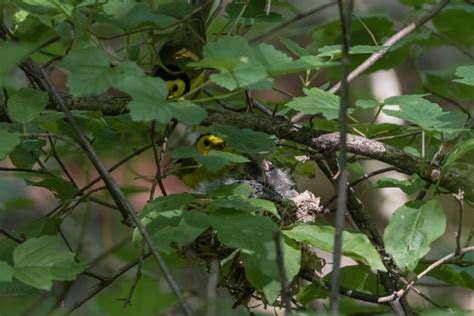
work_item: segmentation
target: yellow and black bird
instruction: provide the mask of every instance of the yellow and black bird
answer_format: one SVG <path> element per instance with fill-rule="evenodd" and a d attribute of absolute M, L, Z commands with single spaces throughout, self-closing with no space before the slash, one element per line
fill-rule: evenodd
<path fill-rule="evenodd" d="M 185 185 L 191 188 L 196 188 L 200 184 L 223 176 L 230 171 L 231 167 L 226 167 L 216 172 L 211 172 L 204 166 L 197 164 L 197 162 L 192 162 L 187 159 L 183 159 L 182 162 L 184 173 L 181 173 L 181 179 Z M 211 150 L 217 150 L 221 151 L 226 149 L 226 144 L 225 140 L 215 135 L 208 133 L 206 133 L 199 136 L 194 145 L 198 152 L 203 156 L 207 156 Z"/>
<path fill-rule="evenodd" d="M 165 42 L 160 49 L 157 64 L 151 75 L 161 78 L 166 81 L 168 90 L 168 98 L 171 99 L 181 97 L 191 91 L 195 91 L 203 82 L 205 74 L 203 69 L 199 69 L 188 67 L 189 63 L 199 61 L 202 57 L 202 49 L 207 40 L 205 21 L 213 1 L 203 0 L 193 0 L 193 7 L 195 12 L 190 19 L 183 19 L 182 23 L 170 34 Z"/>

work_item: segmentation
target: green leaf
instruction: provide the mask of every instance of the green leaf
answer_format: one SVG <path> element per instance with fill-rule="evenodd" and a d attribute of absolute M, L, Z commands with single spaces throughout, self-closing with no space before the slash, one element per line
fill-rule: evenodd
<path fill-rule="evenodd" d="M 242 252 L 241 257 L 245 270 L 245 274 L 249 282 L 258 289 L 262 289 L 266 299 L 268 300 L 270 304 L 273 304 L 278 297 L 281 291 L 281 283 L 280 276 L 278 272 L 278 267 L 276 267 L 276 256 L 272 261 L 272 258 L 263 258 L 258 255 Z M 296 247 L 289 244 L 287 240 L 282 243 L 283 265 L 285 269 L 285 273 L 290 283 L 298 273 L 300 269 L 301 250 Z M 269 275 L 262 273 L 261 266 L 266 264 L 273 273 L 273 275 Z"/>
<path fill-rule="evenodd" d="M 378 102 L 374 100 L 364 100 L 360 99 L 362 100 L 357 100 L 355 104 L 356 106 L 356 107 L 364 109 L 369 109 L 380 106 L 381 104 Z"/>
<path fill-rule="evenodd" d="M 200 164 L 204 166 L 211 172 L 216 172 L 229 165 L 232 163 L 245 163 L 250 161 L 246 157 L 229 152 L 220 151 L 214 150 L 209 151 L 208 155 L 203 155 L 194 147 L 190 147 L 186 148 L 180 148 L 176 149 L 172 152 L 172 156 L 179 159 L 186 158 L 191 158 Z"/>
<path fill-rule="evenodd" d="M 27 44 L 12 42 L 5 43 L 2 41 L 0 41 L 0 84 L 3 84 L 3 78 L 5 74 L 11 70 L 16 67 L 16 65 L 29 55 L 33 48 L 31 45 Z"/>
<path fill-rule="evenodd" d="M 8 113 L 11 119 L 22 124 L 24 124 L 33 120 L 38 117 L 45 108 L 48 102 L 48 97 L 47 93 L 39 90 L 28 88 L 24 88 L 19 90 L 19 91 L 10 97 L 8 104 Z"/>
<path fill-rule="evenodd" d="M 68 78 L 67 85 L 74 96 L 85 96 L 101 94 L 105 92 L 111 87 L 126 85 L 130 81 L 134 82 L 134 78 L 144 76 L 144 72 L 136 63 L 129 61 L 125 61 L 112 68 L 110 66 L 108 57 L 102 49 L 95 47 L 90 47 L 71 51 L 59 64 L 59 66 L 71 72 Z M 129 77 L 133 78 L 131 81 Z"/>
<path fill-rule="evenodd" d="M 292 53 L 297 56 L 300 57 L 307 55 L 308 55 L 308 52 L 296 42 L 288 38 L 284 37 L 280 36 L 282 37 L 279 37 L 280 42 Z"/>
<path fill-rule="evenodd" d="M 391 217 L 388 225 L 384 233 L 384 238 L 386 250 L 393 258 L 398 267 L 405 271 L 413 271 L 419 261 L 430 249 L 430 244 L 444 233 L 446 226 L 446 218 L 443 210 L 440 204 L 437 200 L 426 200 L 424 201 L 417 201 L 409 202 L 397 209 Z"/>
<path fill-rule="evenodd" d="M 343 241 L 342 254 L 364 263 L 375 269 L 382 271 L 386 271 L 378 253 L 365 235 L 358 233 L 352 233 L 345 231 L 343 233 Z M 334 235 L 335 231 L 333 226 L 322 226 L 306 224 L 300 224 L 288 230 L 282 231 L 286 236 L 299 242 L 306 243 L 316 248 L 329 252 L 333 252 Z"/>
<path fill-rule="evenodd" d="M 331 120 L 337 118 L 339 114 L 339 97 L 336 95 L 321 89 L 317 88 L 313 88 L 309 89 L 304 89 L 306 96 L 302 97 L 297 97 L 288 103 L 287 104 L 288 107 L 293 109 L 304 113 L 310 115 L 321 113 L 326 118 Z M 353 109 L 348 109 L 349 114 L 353 112 Z"/>
<path fill-rule="evenodd" d="M 474 139 L 470 138 L 472 139 L 469 139 L 461 145 L 457 147 L 451 152 L 447 158 L 445 163 L 443 166 L 443 170 L 447 170 L 452 165 L 457 162 L 460 161 L 464 161 L 468 162 L 472 164 L 473 163 L 474 153 Z"/>
<path fill-rule="evenodd" d="M 132 0 L 116 0 L 107 2 L 103 7 L 104 12 L 109 15 L 109 21 L 125 30 L 131 30 L 140 26 L 149 25 L 156 26 L 160 28 L 165 28 L 170 26 L 177 21 L 175 18 L 165 15 L 154 13 L 152 9 L 143 3 L 138 3 Z"/>
<path fill-rule="evenodd" d="M 438 118 L 443 112 L 439 105 L 430 102 L 418 96 L 402 96 L 385 99 L 383 104 L 398 104 L 401 110 L 394 110 L 384 109 L 383 112 L 388 115 L 395 117 L 414 123 L 424 129 L 428 129 L 433 127 L 439 122 Z"/>
<path fill-rule="evenodd" d="M 467 31 L 474 29 L 474 9 L 470 6 L 458 6 L 454 5 L 445 8 L 438 14 L 434 16 L 432 20 L 433 24 L 440 33 L 447 37 L 450 41 L 467 48 L 474 46 L 474 33 Z M 463 30 L 458 30 L 452 27 L 454 25 L 463 25 Z"/>
<path fill-rule="evenodd" d="M 268 23 L 273 23 L 282 21 L 283 17 L 279 13 L 271 12 L 267 12 L 267 4 L 266 0 L 256 0 L 248 2 L 243 2 L 238 0 L 234 0 L 225 6 L 225 11 L 227 14 L 229 19 L 235 19 L 239 18 L 239 23 L 247 25 L 253 25 L 257 23 L 267 22 Z"/>
<path fill-rule="evenodd" d="M 400 180 L 392 178 L 383 178 L 377 181 L 376 188 L 389 188 L 396 187 L 400 189 L 407 194 L 413 194 L 421 190 L 424 186 L 424 181 L 416 174 L 411 176 L 406 180 Z"/>
<path fill-rule="evenodd" d="M 14 150 L 16 146 L 20 143 L 20 134 L 18 133 L 11 133 L 7 131 L 0 129 L 0 160 L 1 160 L 5 159 L 6 155 Z"/>
<path fill-rule="evenodd" d="M 248 183 L 233 183 L 233 184 L 221 186 L 215 190 L 209 193 L 209 196 L 213 198 L 218 197 L 224 196 L 225 197 L 231 195 L 235 195 L 240 196 L 244 198 L 247 198 L 252 194 L 253 190 Z"/>
<path fill-rule="evenodd" d="M 72 183 L 61 178 L 53 176 L 45 176 L 42 180 L 37 182 L 30 180 L 25 180 L 27 184 L 32 186 L 43 187 L 49 190 L 53 193 L 55 197 L 64 201 L 71 199 L 75 196 L 76 190 Z"/>
<path fill-rule="evenodd" d="M 183 100 L 171 101 L 167 100 L 167 89 L 166 84 L 161 78 L 143 77 L 129 77 L 122 80 L 119 84 L 115 84 L 115 87 L 130 95 L 133 100 L 129 102 L 128 106 L 132 120 L 148 122 L 155 120 L 164 124 L 169 123 L 172 119 L 176 119 L 181 122 L 188 125 L 193 125 L 198 124 L 207 116 L 207 112 L 200 107 L 189 101 Z"/>
<path fill-rule="evenodd" d="M 24 283 L 33 287 L 45 290 L 51 290 L 53 280 L 74 280 L 77 274 L 83 271 L 84 267 L 74 261 L 74 253 L 67 251 L 58 250 L 60 242 L 59 238 L 52 236 L 41 236 L 43 237 L 33 238 L 28 240 L 16 247 L 13 253 L 14 269 L 14 277 Z"/>
<path fill-rule="evenodd" d="M 474 278 L 472 277 L 466 272 L 469 268 L 465 268 L 466 271 L 460 270 L 461 271 L 456 270 L 454 265 L 441 265 L 428 273 L 428 276 L 439 280 L 451 285 L 467 288 L 474 290 Z M 414 273 L 420 273 L 428 267 L 428 264 L 419 264 L 416 269 Z"/>
<path fill-rule="evenodd" d="M 463 78 L 461 79 L 457 79 L 453 80 L 453 81 L 461 83 L 468 85 L 474 86 L 474 65 L 470 65 L 472 66 L 462 66 L 457 68 L 455 74 L 456 76 Z"/>
<path fill-rule="evenodd" d="M 271 152 L 275 150 L 275 143 L 276 139 L 274 136 L 261 132 L 254 131 L 249 129 L 241 129 L 236 127 L 214 124 L 210 127 L 209 132 L 213 133 L 225 139 L 228 147 L 239 152 L 246 153 L 260 153 Z"/>
<path fill-rule="evenodd" d="M 471 86 L 457 83 L 451 80 L 457 79 L 451 75 L 454 75 L 450 72 L 449 74 L 439 73 L 427 73 L 422 76 L 423 82 L 423 86 L 433 91 L 436 91 L 439 95 L 461 101 L 468 101 L 474 99 L 474 90 Z"/>
<path fill-rule="evenodd" d="M 192 212 L 176 210 L 168 211 L 156 213 L 156 218 L 153 218 L 146 226 L 147 230 L 158 248 L 163 252 L 170 253 L 172 249 L 171 247 L 172 243 L 181 246 L 192 241 L 207 229 L 210 225 L 206 215 L 196 211 Z M 152 218 L 154 214 L 149 214 Z"/>
<path fill-rule="evenodd" d="M 253 212 L 264 211 L 269 212 L 275 215 L 279 218 L 279 215 L 275 206 L 272 202 L 266 200 L 260 199 L 253 199 L 245 198 L 241 196 L 237 195 L 231 195 L 222 198 L 218 198 L 212 201 L 207 205 L 206 209 L 210 211 L 216 211 L 222 209 L 230 209 L 242 211 L 247 212 Z"/>
<path fill-rule="evenodd" d="M 230 90 L 253 85 L 267 79 L 267 74 L 264 67 L 257 59 L 252 48 L 251 48 L 246 39 L 236 36 L 229 36 L 221 38 L 214 42 L 210 42 L 205 45 L 203 49 L 203 60 L 197 63 L 193 63 L 192 66 L 205 67 L 212 67 L 218 69 L 221 73 L 211 75 L 210 79 L 217 84 Z"/>
<path fill-rule="evenodd" d="M 13 278 L 13 269 L 8 263 L 4 261 L 0 261 L 0 282 L 12 282 Z"/>
<path fill-rule="evenodd" d="M 267 44 L 261 44 L 254 48 L 255 56 L 259 61 L 265 68 L 268 74 L 272 76 L 276 76 L 299 72 L 304 71 L 308 69 L 314 68 L 318 68 L 324 63 L 316 63 L 308 62 L 308 59 L 300 59 L 295 61 L 290 57 L 284 53 L 276 49 L 272 46 Z"/>
<path fill-rule="evenodd" d="M 183 209 L 184 206 L 192 202 L 194 199 L 192 194 L 185 192 L 184 193 L 170 194 L 166 196 L 161 196 L 148 203 L 140 214 L 140 216 L 145 215 L 146 213 L 155 211 L 158 212 L 163 212 L 173 210 L 178 210 Z"/>

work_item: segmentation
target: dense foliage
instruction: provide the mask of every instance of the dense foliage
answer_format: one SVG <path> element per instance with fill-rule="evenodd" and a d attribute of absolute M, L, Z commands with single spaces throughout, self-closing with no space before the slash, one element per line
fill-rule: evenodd
<path fill-rule="evenodd" d="M 443 313 L 469 313 L 466 302 L 474 289 L 473 258 L 474 149 L 472 110 L 474 102 L 474 6 L 471 1 L 399 0 L 378 8 L 372 1 L 354 1 L 348 55 L 353 76 L 343 77 L 341 68 L 343 53 L 341 23 L 337 2 L 320 3 L 279 0 L 188 1 L 158 0 L 3 0 L 0 4 L 0 84 L 0 216 L 0 315 L 143 315 L 197 313 L 213 315 L 242 314 L 280 309 L 296 310 L 303 315 L 324 311 L 330 288 L 332 256 L 336 232 L 332 217 L 342 191 L 332 190 L 342 173 L 337 162 L 342 99 L 339 95 L 342 81 L 350 80 L 350 96 L 347 109 L 349 189 L 342 252 L 345 262 L 340 272 L 341 313 L 393 312 L 402 315 L 433 310 Z M 403 94 L 376 98 L 366 77 L 380 70 L 389 70 L 402 81 Z M 192 85 L 178 97 L 170 97 L 170 86 L 164 77 L 154 76 L 156 69 L 166 69 L 176 62 Z M 192 145 L 203 132 L 225 139 L 225 150 L 211 150 L 204 154 Z M 378 203 L 387 188 L 406 199 L 402 205 Z M 419 285 L 427 280 L 430 286 L 444 285 L 441 296 Z M 371 177 L 394 170 L 408 177 Z M 381 208 L 389 209 L 389 218 L 383 219 Z M 383 169 L 371 164 L 374 159 L 384 163 Z"/>

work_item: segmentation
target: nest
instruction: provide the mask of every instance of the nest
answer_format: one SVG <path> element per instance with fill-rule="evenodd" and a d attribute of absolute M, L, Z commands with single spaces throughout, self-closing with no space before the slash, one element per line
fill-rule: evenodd
<path fill-rule="evenodd" d="M 184 258 L 205 267 L 209 271 L 213 261 L 221 262 L 225 259 L 227 261 L 224 268 L 220 268 L 218 272 L 219 286 L 227 288 L 234 301 L 234 307 L 241 305 L 247 306 L 251 298 L 255 298 L 265 302 L 264 296 L 248 282 L 245 273 L 243 264 L 239 252 L 222 244 L 218 239 L 216 231 L 212 229 L 208 229 L 194 240 L 195 241 L 180 247 L 175 245 L 178 254 Z M 253 188 L 253 192 L 252 197 L 268 199 L 275 203 L 280 215 L 280 220 L 270 214 L 263 214 L 269 217 L 279 225 L 285 226 L 299 222 L 313 222 L 317 214 L 322 212 L 319 206 L 320 198 L 308 191 L 301 193 L 292 190 L 284 196 L 268 187 L 252 180 L 228 180 L 226 184 L 244 181 Z M 320 270 L 323 265 L 322 260 L 308 247 L 303 247 L 301 264 L 303 269 Z M 292 284 L 293 289 L 296 290 L 296 284 Z"/>

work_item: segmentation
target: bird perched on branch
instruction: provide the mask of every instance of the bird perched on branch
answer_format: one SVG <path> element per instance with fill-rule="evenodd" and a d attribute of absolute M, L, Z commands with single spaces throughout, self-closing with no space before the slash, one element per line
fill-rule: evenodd
<path fill-rule="evenodd" d="M 205 74 L 203 69 L 198 69 L 187 66 L 189 63 L 199 61 L 202 57 L 202 49 L 207 40 L 205 21 L 213 1 L 193 0 L 193 13 L 189 19 L 184 19 L 176 29 L 168 37 L 160 49 L 157 64 L 151 75 L 159 77 L 166 81 L 167 85 L 169 99 L 181 97 L 191 91 L 195 91 L 203 82 Z"/>

